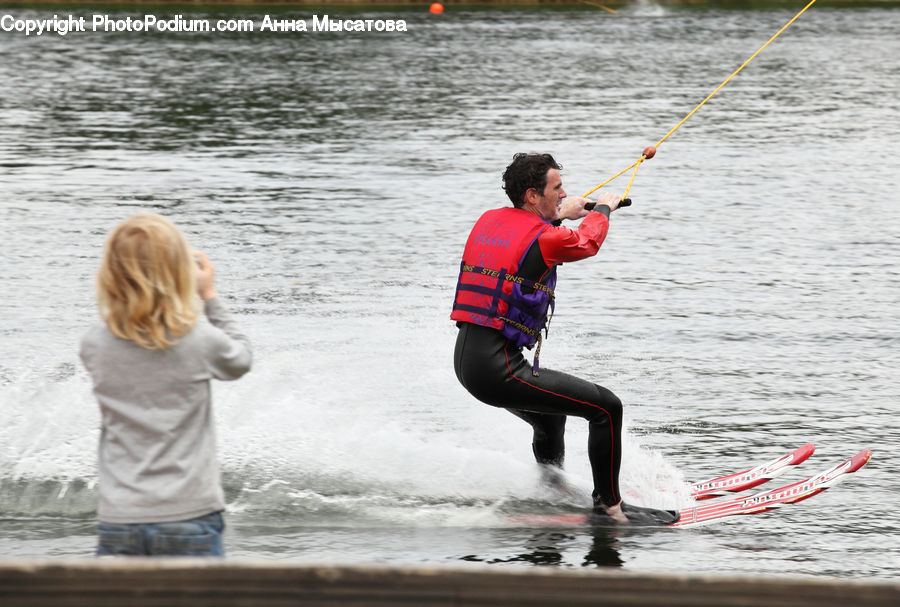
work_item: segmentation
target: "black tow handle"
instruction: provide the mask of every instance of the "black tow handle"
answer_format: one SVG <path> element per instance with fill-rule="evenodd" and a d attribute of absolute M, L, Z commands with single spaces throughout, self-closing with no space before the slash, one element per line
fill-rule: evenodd
<path fill-rule="evenodd" d="M 631 198 L 626 198 L 621 200 L 618 206 L 618 208 L 624 207 L 631 206 L 632 202 Z M 584 205 L 584 208 L 589 211 L 594 209 L 597 203 L 595 202 L 591 202 Z"/>

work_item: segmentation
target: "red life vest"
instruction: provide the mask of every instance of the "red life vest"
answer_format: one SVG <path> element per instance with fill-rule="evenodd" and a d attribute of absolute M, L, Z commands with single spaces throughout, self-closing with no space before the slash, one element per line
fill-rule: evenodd
<path fill-rule="evenodd" d="M 555 265 L 540 283 L 517 275 L 518 270 L 527 252 L 540 235 L 551 226 L 537 215 L 526 210 L 506 207 L 485 212 L 476 223 L 469 236 L 464 250 L 451 319 L 486 326 L 499 330 L 519 347 L 531 347 L 537 342 L 548 321 L 547 312 L 554 307 Z"/>

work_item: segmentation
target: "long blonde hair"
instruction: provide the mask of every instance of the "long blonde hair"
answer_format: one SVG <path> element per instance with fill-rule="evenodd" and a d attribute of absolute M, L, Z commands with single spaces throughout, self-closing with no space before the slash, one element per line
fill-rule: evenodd
<path fill-rule="evenodd" d="M 112 230 L 106 242 L 102 264 L 97 276 L 96 287 L 100 313 L 108 328 L 115 336 L 130 340 L 147 349 L 166 349 L 190 330 L 197 320 L 195 262 L 186 239 L 171 221 L 157 214 L 138 214 L 127 219 Z"/>

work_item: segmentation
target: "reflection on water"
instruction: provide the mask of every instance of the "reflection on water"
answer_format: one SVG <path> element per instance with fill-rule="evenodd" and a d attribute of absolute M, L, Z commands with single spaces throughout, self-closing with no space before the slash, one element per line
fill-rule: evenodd
<path fill-rule="evenodd" d="M 508 557 L 483 558 L 476 555 L 467 555 L 459 558 L 465 561 L 491 564 L 516 563 L 538 565 L 553 565 L 557 566 L 566 564 L 563 553 L 567 551 L 566 545 L 578 539 L 578 534 L 548 531 L 536 534 L 527 541 L 523 547 L 526 552 Z M 621 567 L 624 563 L 616 546 L 616 530 L 596 528 L 590 533 L 591 541 L 590 549 L 584 556 L 581 567 Z"/>

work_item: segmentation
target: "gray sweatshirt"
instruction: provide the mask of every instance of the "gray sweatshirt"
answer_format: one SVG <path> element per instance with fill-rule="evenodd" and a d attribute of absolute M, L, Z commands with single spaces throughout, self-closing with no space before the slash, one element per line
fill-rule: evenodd
<path fill-rule="evenodd" d="M 93 327 L 82 340 L 80 356 L 93 381 L 94 392 L 101 409 L 102 423 L 99 450 L 99 520 L 111 523 L 147 523 L 186 520 L 224 509 L 225 504 L 216 454 L 216 445 L 211 402 L 210 379 L 231 380 L 239 378 L 250 369 L 252 357 L 248 338 L 243 335 L 219 298 L 205 301 L 205 313 L 209 322 L 202 319 L 173 345 L 164 350 L 151 350 L 112 335 L 104 323 Z"/>

